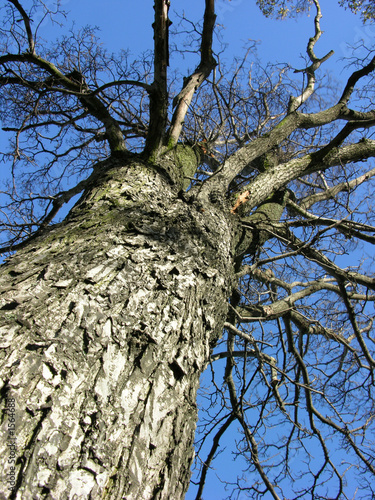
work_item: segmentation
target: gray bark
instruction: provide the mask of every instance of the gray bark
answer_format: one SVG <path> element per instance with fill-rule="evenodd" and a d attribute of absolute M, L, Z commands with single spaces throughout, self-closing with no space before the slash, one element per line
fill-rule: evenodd
<path fill-rule="evenodd" d="M 196 394 L 200 376 L 208 361 L 211 348 L 221 333 L 226 316 L 228 297 L 233 284 L 232 217 L 218 206 L 199 206 L 179 198 L 165 177 L 156 170 L 138 160 L 116 160 L 105 168 L 99 182 L 87 189 L 66 220 L 32 241 L 0 268 L 1 409 L 11 397 L 15 400 L 17 458 L 15 464 L 15 487 L 11 491 L 5 479 L 9 469 L 7 416 L 2 412 L 0 447 L 3 479 L 1 485 L 2 498 L 33 499 L 103 498 L 150 499 L 183 498 L 189 482 L 197 415 Z"/>

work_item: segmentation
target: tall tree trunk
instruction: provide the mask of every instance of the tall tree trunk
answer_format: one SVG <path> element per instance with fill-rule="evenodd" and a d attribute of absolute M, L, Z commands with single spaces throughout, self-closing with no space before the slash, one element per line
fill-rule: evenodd
<path fill-rule="evenodd" d="M 183 498 L 188 486 L 197 413 L 196 394 L 200 375 L 207 363 L 211 348 L 221 332 L 226 314 L 233 272 L 231 219 L 217 207 L 200 208 L 181 199 L 161 173 L 138 160 L 117 160 L 103 170 L 99 180 L 86 191 L 67 219 L 30 243 L 1 267 L 1 365 L 2 409 L 11 401 L 15 410 L 16 459 L 12 462 L 10 455 L 9 419 L 3 410 L 0 442 L 3 480 L 1 486 L 2 498 L 33 499 L 97 498 L 156 499 Z"/>

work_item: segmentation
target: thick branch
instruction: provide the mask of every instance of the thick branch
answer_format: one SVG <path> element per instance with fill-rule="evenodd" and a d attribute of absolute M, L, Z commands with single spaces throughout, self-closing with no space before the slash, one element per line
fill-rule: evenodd
<path fill-rule="evenodd" d="M 285 186 L 290 182 L 302 176 L 318 171 L 324 170 L 330 167 L 363 160 L 375 156 L 375 140 L 365 140 L 339 148 L 335 148 L 329 152 L 322 159 L 320 151 L 310 154 L 304 156 L 279 165 L 263 173 L 259 174 L 251 184 L 249 189 L 250 193 L 246 202 L 249 209 L 253 208 L 275 191 Z"/>
<path fill-rule="evenodd" d="M 351 123 L 335 138 L 340 144 L 345 136 L 355 129 L 372 125 L 375 119 L 375 111 L 361 112 L 348 109 L 347 104 L 356 84 L 362 78 L 370 74 L 375 68 L 375 56 L 370 63 L 360 70 L 353 73 L 349 79 L 345 90 L 338 103 L 325 110 L 314 113 L 299 113 L 295 111 L 289 112 L 280 123 L 265 135 L 244 146 L 228 157 L 219 172 L 206 181 L 200 194 L 204 197 L 214 187 L 219 190 L 225 191 L 232 180 L 256 159 L 281 143 L 297 129 L 305 129 L 318 128 L 341 119 Z M 358 155 L 354 154 L 352 161 L 360 161 Z M 325 147 L 323 151 L 327 155 L 329 147 Z M 332 141 L 329 146 L 333 147 L 338 145 Z M 286 184 L 282 182 L 276 189 Z M 265 199 L 262 195 L 259 200 Z M 363 159 L 367 158 L 366 153 Z M 299 159 L 294 161 L 298 163 Z"/>
<path fill-rule="evenodd" d="M 169 0 L 154 0 L 155 19 L 153 24 L 154 32 L 154 80 L 149 94 L 150 98 L 150 108 L 149 129 L 146 141 L 146 145 L 145 149 L 148 155 L 156 156 L 163 145 L 167 124 L 168 101 L 167 80 L 167 67 L 169 64 L 169 31 L 170 21 L 168 17 L 169 8 L 170 4 Z"/>
<path fill-rule="evenodd" d="M 370 62 L 365 66 L 359 70 L 352 73 L 348 80 L 345 88 L 339 102 L 343 104 L 347 104 L 354 90 L 355 86 L 362 77 L 368 76 L 371 72 L 375 70 L 375 55 Z"/>
<path fill-rule="evenodd" d="M 307 47 L 307 53 L 312 64 L 304 70 L 296 71 L 297 72 L 303 71 L 307 76 L 307 83 L 302 93 L 297 97 L 291 97 L 289 105 L 289 112 L 292 112 L 299 108 L 313 93 L 315 88 L 315 72 L 321 65 L 324 62 L 333 55 L 333 51 L 331 51 L 322 58 L 317 58 L 314 52 L 314 48 L 322 33 L 320 26 L 320 19 L 323 18 L 318 0 L 313 0 L 317 11 L 315 18 L 315 32 L 314 36 L 310 38 Z"/>
<path fill-rule="evenodd" d="M 208 77 L 216 65 L 216 61 L 212 53 L 212 42 L 216 16 L 214 10 L 214 0 L 205 0 L 205 8 L 203 28 L 200 52 L 201 52 L 201 59 L 199 64 L 193 73 L 184 79 L 184 84 L 182 89 L 178 95 L 174 98 L 173 104 L 175 108 L 169 133 L 169 141 L 172 145 L 176 144 L 180 135 L 184 120 L 194 94 L 198 88 Z"/>
<path fill-rule="evenodd" d="M 7 0 L 11 3 L 12 3 L 21 15 L 25 26 L 25 29 L 27 34 L 29 49 L 30 54 L 35 54 L 35 43 L 33 34 L 31 28 L 30 19 L 23 8 L 18 1 L 19 0 Z"/>

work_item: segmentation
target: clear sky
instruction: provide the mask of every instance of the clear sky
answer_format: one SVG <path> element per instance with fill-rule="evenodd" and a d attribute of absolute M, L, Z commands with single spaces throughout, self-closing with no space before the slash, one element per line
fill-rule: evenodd
<path fill-rule="evenodd" d="M 217 23 L 222 26 L 224 42 L 228 44 L 227 56 L 229 61 L 236 55 L 240 56 L 243 47 L 248 39 L 259 40 L 259 56 L 265 62 L 289 63 L 296 68 L 304 67 L 300 55 L 305 55 L 305 49 L 309 37 L 313 35 L 313 17 L 302 16 L 296 20 L 276 21 L 264 18 L 255 4 L 255 0 L 218 0 L 216 9 L 217 13 Z M 77 28 L 87 25 L 99 26 L 101 42 L 110 52 L 128 48 L 134 56 L 139 56 L 143 50 L 152 49 L 153 42 L 151 25 L 153 20 L 153 0 L 61 0 L 62 7 L 70 13 L 64 27 L 65 31 L 74 21 Z M 340 59 L 351 54 L 346 44 L 354 45 L 362 38 L 365 42 L 375 37 L 375 25 L 363 26 L 359 17 L 339 7 L 337 0 L 321 0 L 323 16 L 321 27 L 325 32 L 315 50 L 318 56 L 322 56 L 332 49 L 336 53 L 326 66 L 334 72 L 336 78 L 340 79 L 340 72 L 344 64 Z M 197 20 L 203 16 L 204 0 L 171 0 L 170 17 L 175 26 L 179 20 L 174 12 L 184 13 L 188 19 Z M 227 496 L 222 484 L 216 480 L 214 472 L 210 477 L 209 487 L 204 494 L 204 500 L 219 500 Z M 223 474 L 228 481 L 231 477 L 231 470 L 237 471 L 238 466 L 232 463 L 230 456 L 222 456 L 222 462 L 217 464 L 219 474 Z M 59 31 L 47 20 L 41 25 L 40 36 L 54 39 Z M 0 146 L 4 145 L 4 133 L 0 132 Z M 47 5 L 52 6 L 54 1 L 46 0 Z M 233 436 L 228 435 L 227 442 L 233 441 Z M 189 492 L 187 499 L 195 498 Z M 39 22 L 37 16 L 33 22 Z"/>
<path fill-rule="evenodd" d="M 296 20 L 278 21 L 264 18 L 255 4 L 255 0 L 218 0 L 216 4 L 217 23 L 223 27 L 224 41 L 229 44 L 227 52 L 229 59 L 235 55 L 240 55 L 245 42 L 250 39 L 260 41 L 259 53 L 263 60 L 282 63 L 286 62 L 300 68 L 301 63 L 300 54 L 304 55 L 308 37 L 313 34 L 313 19 L 303 15 Z M 152 0 L 131 1 L 127 0 L 61 0 L 62 7 L 70 13 L 66 28 L 74 21 L 77 27 L 88 25 L 99 27 L 101 40 L 109 51 L 116 51 L 121 48 L 128 48 L 135 55 L 139 55 L 143 50 L 152 49 L 152 29 L 153 15 Z M 321 25 L 325 33 L 316 48 L 317 55 L 321 56 L 330 50 L 335 50 L 335 55 L 330 62 L 330 67 L 341 58 L 350 54 L 346 44 L 354 44 L 360 39 L 368 40 L 375 38 L 375 26 L 363 26 L 360 19 L 349 11 L 339 7 L 337 0 L 321 0 L 323 18 Z M 175 12 L 181 14 L 183 11 L 188 19 L 195 20 L 201 19 L 204 6 L 204 0 L 171 0 L 170 17 L 174 24 L 178 24 L 178 18 Z M 56 29 L 51 30 L 51 23 L 46 21 L 40 31 L 40 35 L 55 36 Z M 50 0 L 45 3 L 52 5 L 54 1 Z"/>

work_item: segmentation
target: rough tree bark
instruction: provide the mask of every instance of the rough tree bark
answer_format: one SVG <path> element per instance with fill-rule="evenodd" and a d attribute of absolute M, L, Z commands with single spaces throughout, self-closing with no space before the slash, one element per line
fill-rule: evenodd
<path fill-rule="evenodd" d="M 228 298 L 233 282 L 233 215 L 216 205 L 203 207 L 183 200 L 161 172 L 136 158 L 108 160 L 100 166 L 101 174 L 85 192 L 66 220 L 32 241 L 3 266 L 1 277 L 1 369 L 10 375 L 1 381 L 2 396 L 15 399 L 17 437 L 16 484 L 9 497 L 19 499 L 110 498 L 145 499 L 182 498 L 188 486 L 197 413 L 195 399 L 200 375 L 208 361 L 211 347 L 221 333 L 226 316 Z M 3 416 L 0 454 L 7 454 L 7 426 Z"/>
<path fill-rule="evenodd" d="M 313 498 L 331 486 L 332 477 L 338 482 L 336 499 L 344 495 L 345 471 L 339 472 L 327 452 L 332 433 L 341 438 L 362 468 L 374 474 L 373 457 L 369 455 L 365 435 L 372 419 L 360 414 L 357 427 L 356 403 L 374 385 L 373 318 L 367 315 L 375 284 L 372 274 L 368 276 L 354 269 L 341 269 L 329 255 L 343 255 L 338 235 L 374 243 L 374 229 L 366 212 L 367 200 L 353 206 L 338 195 L 352 190 L 375 175 L 373 168 L 351 165 L 375 157 L 375 140 L 366 131 L 375 125 L 369 79 L 375 74 L 375 57 L 369 55 L 349 77 L 339 98 L 326 107 L 324 94 L 306 103 L 315 94 L 316 70 L 332 55 L 332 51 L 319 58 L 313 49 L 321 34 L 319 0 L 303 4 L 315 4 L 314 33 L 307 45 L 308 67 L 296 71 L 304 75 L 304 84 L 296 83 L 297 96 L 280 89 L 284 68 L 277 77 L 260 77 L 258 90 L 248 75 L 248 89 L 241 89 L 244 67 L 237 66 L 230 81 L 224 78 L 219 59 L 214 57 L 215 0 L 205 0 L 202 26 L 192 25 L 199 40 L 197 67 L 174 86 L 174 75 L 168 79 L 170 0 L 154 0 L 154 57 L 152 83 L 147 55 L 141 63 L 128 64 L 124 54 L 118 61 L 98 50 L 93 31 L 73 36 L 54 48 L 39 47 L 38 23 L 33 23 L 36 3 L 45 16 L 52 14 L 43 2 L 34 2 L 28 13 L 18 0 L 7 0 L 0 40 L 0 94 L 3 129 L 15 135 L 7 161 L 12 158 L 9 206 L 0 208 L 5 218 L 0 228 L 11 235 L 1 252 L 18 252 L 0 267 L 0 456 L 4 465 L 1 474 L 0 499 L 182 499 L 188 489 L 197 419 L 196 394 L 200 377 L 224 328 L 228 333 L 226 348 L 216 356 L 226 358 L 225 379 L 228 394 L 222 392 L 222 408 L 229 408 L 225 422 L 220 412 L 205 426 L 205 436 L 215 429 L 212 446 L 202 469 L 197 499 L 201 494 L 220 436 L 235 419 L 242 429 L 238 448 L 248 461 L 247 472 L 257 471 L 269 495 L 279 499 L 280 481 L 294 483 L 296 499 L 308 494 Z M 289 460 L 297 446 L 305 449 L 313 435 L 320 447 L 321 467 L 310 463 L 310 456 L 299 455 L 311 477 L 306 480 L 298 466 L 292 473 Z M 341 302 L 328 319 L 320 323 L 322 296 L 327 292 L 338 294 Z M 264 440 L 263 429 L 290 426 L 274 456 L 274 442 Z M 80 192 L 80 199 L 63 222 L 50 226 L 61 207 Z M 257 2 L 267 15 L 284 2 L 271 0 Z M 258 497 L 264 494 L 257 480 L 240 491 Z M 264 322 L 277 320 L 277 333 L 265 337 Z M 264 244 L 272 237 L 277 252 L 269 256 Z M 368 108 L 356 105 L 358 94 L 368 99 Z M 310 271 L 301 270 L 298 258 L 312 263 Z M 242 380 L 236 359 L 255 362 L 244 365 Z M 246 395 L 255 387 L 255 405 Z M 322 202 L 315 212 L 309 210 L 318 201 Z M 290 2 L 297 11 L 302 2 Z M 66 186 L 75 179 L 76 187 Z"/>

